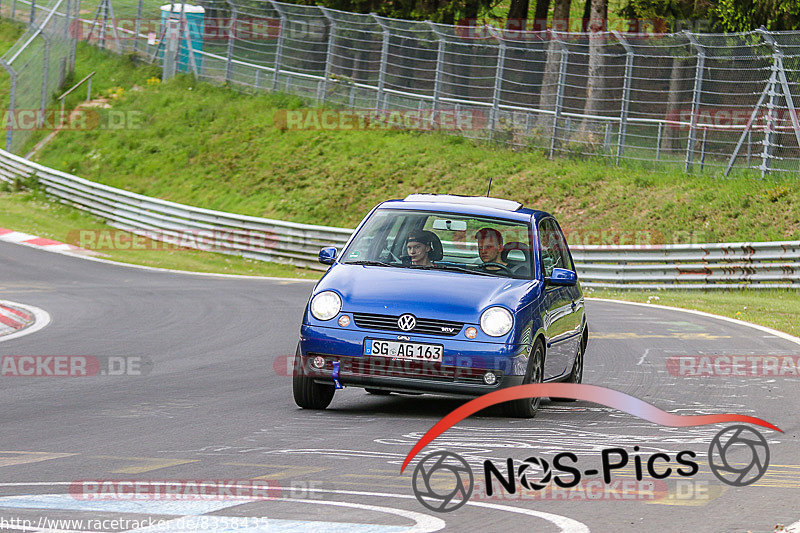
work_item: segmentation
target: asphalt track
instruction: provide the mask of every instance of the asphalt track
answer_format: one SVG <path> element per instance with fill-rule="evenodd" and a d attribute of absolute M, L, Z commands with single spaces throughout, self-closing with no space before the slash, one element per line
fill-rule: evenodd
<path fill-rule="evenodd" d="M 711 437 L 725 425 L 685 428 L 666 428 L 609 408 L 587 403 L 559 404 L 546 401 L 535 420 L 505 419 L 494 407 L 456 425 L 422 452 L 444 449 L 466 457 L 479 479 L 485 457 L 503 465 L 506 458 L 549 457 L 567 450 L 596 465 L 601 448 L 639 445 L 640 453 L 697 451 L 701 471 L 688 482 L 666 479 L 666 493 L 657 498 L 615 490 L 552 494 L 545 498 L 483 500 L 476 498 L 452 513 L 434 513 L 417 502 L 411 490 L 412 467 L 400 475 L 400 464 L 420 435 L 463 401 L 429 396 L 371 396 L 359 389 L 341 390 L 325 412 L 301 411 L 294 404 L 282 357 L 294 354 L 301 312 L 312 286 L 304 282 L 203 277 L 125 268 L 0 242 L 0 297 L 45 309 L 53 320 L 44 330 L 0 343 L 0 355 L 76 355 L 140 357 L 153 363 L 147 374 L 74 378 L 0 376 L 0 531 L 39 531 L 45 529 L 99 530 L 88 525 L 67 527 L 42 520 L 157 517 L 171 519 L 187 515 L 269 518 L 270 531 L 401 531 L 415 525 L 416 530 L 491 531 L 773 531 L 775 526 L 800 521 L 800 377 L 680 377 L 667 372 L 666 358 L 681 354 L 798 355 L 800 345 L 742 325 L 675 311 L 596 301 L 586 304 L 591 331 L 584 381 L 625 392 L 671 412 L 682 414 L 737 413 L 760 417 L 784 429 L 783 434 L 761 428 L 773 454 L 768 472 L 752 486 L 734 488 L 717 481 L 704 461 Z M 282 486 L 277 498 L 265 501 L 207 504 L 167 501 L 111 501 L 91 506 L 69 495 L 70 485 L 79 480 L 246 480 L 259 478 Z M 629 468 L 614 479 L 633 479 Z M 105 532 L 126 529 L 106 525 Z"/>

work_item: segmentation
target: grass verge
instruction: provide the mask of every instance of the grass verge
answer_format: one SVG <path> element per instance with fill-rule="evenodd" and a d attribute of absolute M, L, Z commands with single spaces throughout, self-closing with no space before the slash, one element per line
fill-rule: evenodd
<path fill-rule="evenodd" d="M 161 244 L 145 240 L 144 247 L 151 249 L 121 249 L 101 250 L 104 259 L 153 267 L 200 272 L 310 279 L 319 279 L 321 273 L 288 265 L 252 260 L 236 256 L 195 250 L 183 250 L 167 249 Z M 54 202 L 38 192 L 0 192 L 0 227 L 11 229 L 78 245 L 73 237 L 75 230 L 104 230 L 119 231 L 107 225 L 97 218 L 71 207 Z"/>

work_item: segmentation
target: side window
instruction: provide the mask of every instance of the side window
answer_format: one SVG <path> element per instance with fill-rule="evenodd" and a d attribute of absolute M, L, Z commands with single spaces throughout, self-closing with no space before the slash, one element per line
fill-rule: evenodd
<path fill-rule="evenodd" d="M 539 226 L 540 253 L 545 277 L 550 277 L 554 268 L 561 268 L 573 270 L 573 266 L 569 254 L 565 240 L 560 230 L 553 219 L 548 218 L 540 221 Z"/>
<path fill-rule="evenodd" d="M 538 228 L 540 247 L 540 254 L 545 277 L 551 276 L 553 269 L 560 266 L 561 256 L 558 247 L 558 240 L 553 231 L 555 229 L 552 223 L 551 219 L 545 219 L 539 222 Z"/>

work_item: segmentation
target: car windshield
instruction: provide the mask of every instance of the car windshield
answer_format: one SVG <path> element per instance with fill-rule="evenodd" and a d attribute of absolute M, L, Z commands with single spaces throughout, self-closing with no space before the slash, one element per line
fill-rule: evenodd
<path fill-rule="evenodd" d="M 447 270 L 456 273 L 530 279 L 532 271 L 531 232 L 529 223 L 481 216 L 414 210 L 379 209 L 375 211 L 356 235 L 341 256 L 341 263 L 403 268 Z"/>

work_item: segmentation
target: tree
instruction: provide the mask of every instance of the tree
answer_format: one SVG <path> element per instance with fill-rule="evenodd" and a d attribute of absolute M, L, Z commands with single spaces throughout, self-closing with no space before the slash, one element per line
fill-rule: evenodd
<path fill-rule="evenodd" d="M 608 4 L 608 0 L 591 0 L 591 8 L 589 22 L 589 54 L 586 93 L 583 115 L 598 115 L 600 111 L 600 96 L 603 89 L 604 53 L 604 46 Z M 587 143 L 591 145 L 596 145 L 598 141 L 595 134 L 596 124 L 592 119 L 584 118 L 575 136 L 576 141 Z"/>
<path fill-rule="evenodd" d="M 539 100 L 539 109 L 554 111 L 556 103 L 560 61 L 561 61 L 561 47 L 552 36 L 546 52 L 546 59 Z M 553 29 L 559 31 L 567 31 L 569 26 L 569 14 L 572 0 L 555 0 L 553 16 Z M 537 120 L 537 128 L 542 135 L 546 137 L 554 134 L 553 130 L 554 116 L 541 113 Z"/>
<path fill-rule="evenodd" d="M 506 28 L 513 30 L 525 30 L 526 26 L 529 9 L 529 0 L 511 0 L 507 18 Z"/>
<path fill-rule="evenodd" d="M 763 26 L 772 31 L 780 31 L 800 29 L 800 0 L 720 0 L 711 10 L 713 15 L 717 18 L 719 27 L 725 31 L 750 31 Z"/>

